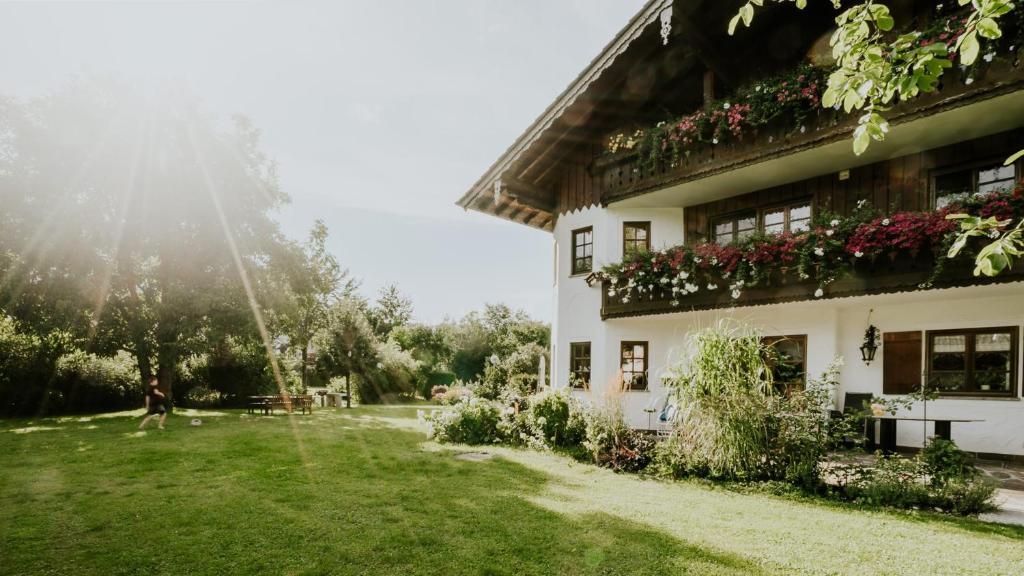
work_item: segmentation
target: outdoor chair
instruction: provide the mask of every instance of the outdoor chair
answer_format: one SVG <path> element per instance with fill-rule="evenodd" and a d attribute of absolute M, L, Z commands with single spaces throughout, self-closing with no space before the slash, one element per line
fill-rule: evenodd
<path fill-rule="evenodd" d="M 857 413 L 865 408 L 871 401 L 874 396 L 870 393 L 851 393 L 849 392 L 845 394 L 842 416 L 849 416 Z M 849 447 L 858 444 L 862 444 L 865 450 L 869 450 L 873 446 L 874 430 L 869 428 L 874 422 L 868 418 L 862 418 L 859 422 L 860 437 L 848 437 L 844 439 L 844 443 Z"/>

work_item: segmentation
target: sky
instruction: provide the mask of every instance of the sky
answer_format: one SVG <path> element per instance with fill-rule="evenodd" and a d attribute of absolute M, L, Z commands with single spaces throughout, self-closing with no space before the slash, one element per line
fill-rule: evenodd
<path fill-rule="evenodd" d="M 416 320 L 426 322 L 459 317 L 488 303 L 503 302 L 550 322 L 553 311 L 551 234 L 461 209 L 454 204 L 642 6 L 644 0 L 347 0 L 328 2 L 154 2 L 0 3 L 0 94 L 28 98 L 56 90 L 77 76 L 108 76 L 139 85 L 182 85 L 215 116 L 247 115 L 262 132 L 264 149 L 278 164 L 280 182 L 292 201 L 277 217 L 292 238 L 304 238 L 315 219 L 323 219 L 330 231 L 329 248 L 361 283 L 363 293 L 372 299 L 383 285 L 395 284 L 413 300 Z"/>

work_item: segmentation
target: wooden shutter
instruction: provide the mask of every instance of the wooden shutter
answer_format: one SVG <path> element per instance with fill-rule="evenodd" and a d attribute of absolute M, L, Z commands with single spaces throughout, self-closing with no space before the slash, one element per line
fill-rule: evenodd
<path fill-rule="evenodd" d="M 888 332 L 883 334 L 883 394 L 907 394 L 915 391 L 920 387 L 922 368 L 922 334 L 919 330 L 912 332 Z"/>

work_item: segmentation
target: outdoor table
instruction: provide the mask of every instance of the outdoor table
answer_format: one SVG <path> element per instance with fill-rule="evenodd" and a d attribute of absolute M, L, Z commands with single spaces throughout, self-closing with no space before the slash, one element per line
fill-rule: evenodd
<path fill-rule="evenodd" d="M 873 446 L 885 452 L 896 452 L 897 423 L 901 421 L 934 422 L 935 436 L 947 440 L 951 440 L 951 424 L 955 422 L 960 423 L 983 422 L 985 420 L 967 419 L 929 418 L 893 416 L 885 415 L 868 417 L 869 422 L 880 421 L 879 437 L 877 442 L 872 442 Z M 874 439 L 873 425 L 869 435 L 870 439 Z"/>

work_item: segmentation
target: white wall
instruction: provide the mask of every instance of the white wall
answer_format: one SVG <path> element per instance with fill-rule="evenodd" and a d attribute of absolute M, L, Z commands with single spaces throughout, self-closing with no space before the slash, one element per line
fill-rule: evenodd
<path fill-rule="evenodd" d="M 612 209 L 592 208 L 561 216 L 554 231 L 558 248 L 555 292 L 556 314 L 553 329 L 552 382 L 555 387 L 567 386 L 569 342 L 591 341 L 592 373 L 590 392 L 576 394 L 597 402 L 618 377 L 619 345 L 627 339 L 649 342 L 649 391 L 625 392 L 625 404 L 632 426 L 648 427 L 647 406 L 658 403 L 666 394 L 661 375 L 680 355 L 688 332 L 726 318 L 757 326 L 765 335 L 808 335 L 808 375 L 819 375 L 837 354 L 845 358 L 839 398 L 847 391 L 882 394 L 882 347 L 869 367 L 860 360 L 860 348 L 870 309 L 875 309 L 870 321 L 884 332 L 995 326 L 1024 326 L 1024 284 L 1020 283 L 771 305 L 702 312 L 688 312 L 601 321 L 601 287 L 587 287 L 583 276 L 571 276 L 571 230 L 587 226 L 594 227 L 594 270 L 622 258 L 622 222 L 651 220 L 653 248 L 662 248 L 683 243 L 683 209 Z M 1018 399 L 940 399 L 929 403 L 928 416 L 984 420 L 984 422 L 952 424 L 953 439 L 963 448 L 970 451 L 1024 455 L 1024 402 Z M 920 423 L 902 422 L 898 425 L 898 443 L 903 446 L 919 446 L 923 435 Z M 921 415 L 922 407 L 917 405 L 905 415 Z M 1024 366 L 1024 358 L 1018 358 L 1018 366 Z"/>

